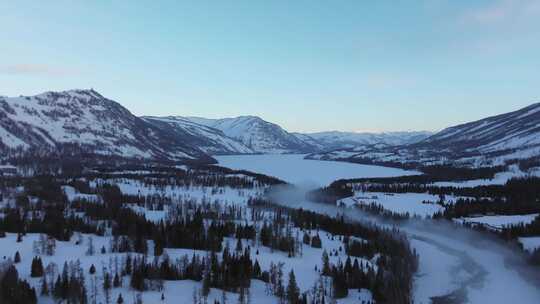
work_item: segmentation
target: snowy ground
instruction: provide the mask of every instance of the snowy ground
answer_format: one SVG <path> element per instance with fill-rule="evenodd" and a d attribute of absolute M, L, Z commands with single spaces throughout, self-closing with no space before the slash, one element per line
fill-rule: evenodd
<path fill-rule="evenodd" d="M 524 247 L 525 250 L 532 251 L 538 248 L 540 248 L 540 236 L 536 237 L 520 237 L 519 240 Z"/>
<path fill-rule="evenodd" d="M 86 283 L 91 282 L 93 276 L 88 273 L 89 266 L 94 265 L 97 270 L 95 277 L 100 281 L 103 275 L 103 268 L 113 272 L 115 259 L 122 260 L 126 254 L 109 253 L 110 237 L 101 237 L 93 235 L 83 235 L 83 243 L 77 246 L 75 235 L 70 242 L 56 241 L 56 250 L 53 256 L 40 255 L 43 261 L 44 267 L 52 263 L 56 264 L 57 273 L 61 272 L 64 263 L 79 260 L 86 275 Z M 324 250 L 303 245 L 302 256 L 289 258 L 285 252 L 276 251 L 244 241 L 244 246 L 252 245 L 252 259 L 257 259 L 263 270 L 269 269 L 270 263 L 283 263 L 283 270 L 286 275 L 292 270 L 296 273 L 298 285 L 302 292 L 310 290 L 321 274 L 314 268 L 322 269 L 321 257 Z M 0 257 L 4 260 L 12 258 L 18 250 L 21 255 L 21 262 L 16 264 L 20 277 L 27 280 L 39 293 L 41 284 L 41 278 L 30 278 L 30 267 L 32 258 L 37 255 L 33 250 L 33 243 L 39 239 L 39 234 L 29 234 L 24 237 L 22 242 L 16 243 L 17 235 L 9 232 L 5 238 L 0 238 Z M 165 281 L 163 292 L 147 291 L 141 294 L 144 303 L 192 303 L 193 293 L 201 290 L 201 282 L 185 281 Z M 332 236 L 321 231 L 319 234 L 322 240 L 323 248 L 334 255 L 330 255 L 330 263 L 336 263 L 340 260 L 344 262 L 347 256 L 339 248 L 343 245 L 338 236 Z M 265 282 L 253 280 L 250 295 L 253 303 L 276 303 L 277 299 L 266 292 Z M 129 304 L 138 292 L 129 289 L 129 278 L 125 277 L 121 288 L 114 288 L 111 293 L 111 299 L 116 300 L 120 293 Z M 356 303 L 363 300 L 371 300 L 371 293 L 366 290 L 351 290 L 348 297 L 336 302 L 341 304 Z M 208 254 L 204 251 L 185 249 L 165 249 L 172 261 L 185 255 L 190 257 L 194 254 L 203 256 Z M 211 304 L 214 300 L 221 300 L 223 292 L 213 288 L 208 299 Z M 93 256 L 87 255 L 88 243 L 88 237 L 92 237 L 96 252 Z M 227 291 L 226 296 L 232 303 L 236 302 L 238 295 Z M 40 297 L 39 303 L 54 303 L 50 297 Z M 229 238 L 223 241 L 233 248 L 236 243 L 235 239 Z M 99 287 L 98 294 L 98 303 L 104 300 L 103 290 Z M 376 267 L 370 260 L 358 259 L 364 263 Z M 107 253 L 99 253 L 102 247 L 106 247 Z M 160 302 L 162 292 L 165 296 L 166 301 Z M 154 258 L 150 255 L 150 259 Z"/>
<path fill-rule="evenodd" d="M 497 173 L 493 179 L 481 179 L 471 180 L 459 182 L 439 182 L 433 183 L 434 186 L 447 187 L 462 187 L 460 188 L 474 187 L 488 185 L 504 185 L 509 179 L 513 178 L 531 176 L 540 176 L 540 168 L 534 168 L 528 172 L 524 172 L 520 170 L 517 166 L 510 166 L 508 170 L 509 171 Z"/>
<path fill-rule="evenodd" d="M 346 206 L 351 206 L 357 204 L 368 204 L 375 203 L 390 211 L 402 214 L 407 213 L 422 217 L 431 216 L 436 213 L 444 210 L 444 207 L 435 203 L 440 200 L 438 196 L 428 194 L 406 193 L 391 193 L 369 192 L 356 192 L 355 196 L 343 199 L 340 202 Z M 447 197 L 445 202 L 450 203 L 456 199 L 452 197 Z M 424 202 L 431 202 L 429 203 L 422 203 Z"/>
<path fill-rule="evenodd" d="M 62 189 L 66 195 L 69 201 L 71 202 L 75 200 L 85 200 L 91 202 L 100 202 L 101 200 L 99 196 L 91 194 L 84 194 L 77 191 L 74 187 L 68 186 L 62 186 Z"/>
<path fill-rule="evenodd" d="M 263 192 L 265 188 L 243 189 L 236 189 L 229 187 L 203 187 L 199 186 L 179 187 L 168 186 L 158 187 L 150 185 L 146 185 L 137 180 L 125 179 L 108 179 L 106 180 L 97 180 L 91 183 L 93 185 L 105 183 L 117 185 L 124 194 L 145 196 L 150 195 L 156 195 L 165 196 L 173 199 L 186 201 L 191 200 L 198 203 L 203 201 L 212 202 L 218 202 L 224 205 L 228 204 L 245 205 L 250 198 L 260 196 Z"/>
<path fill-rule="evenodd" d="M 219 161 L 219 165 L 235 169 L 243 169 L 276 177 L 288 182 L 299 185 L 305 185 L 314 184 L 314 186 L 325 186 L 339 179 L 371 177 L 388 177 L 420 174 L 419 172 L 409 171 L 393 168 L 357 164 L 341 162 L 310 160 L 304 159 L 305 155 L 235 155 L 231 156 L 216 156 L 215 158 Z"/>
<path fill-rule="evenodd" d="M 444 227 L 438 222 L 424 222 L 420 225 L 410 224 L 396 227 L 409 235 L 413 247 L 420 256 L 420 271 L 414 286 L 414 296 L 416 304 L 428 304 L 431 297 L 444 296 L 455 287 L 463 286 L 467 292 L 468 304 L 502 304 L 513 303 L 518 299 L 520 304 L 537 304 L 540 297 L 540 290 L 527 279 L 521 276 L 513 264 L 509 264 L 507 260 L 522 262 L 517 255 L 506 248 L 490 240 L 485 235 L 477 233 L 465 228 Z M 383 227 L 387 224 L 377 222 L 377 219 L 355 209 L 345 209 L 314 203 L 302 202 L 301 206 L 306 209 L 331 215 L 344 212 L 351 218 L 355 218 L 361 221 L 374 221 Z"/>
<path fill-rule="evenodd" d="M 455 219 L 456 222 L 465 223 L 482 224 L 489 228 L 496 229 L 500 229 L 506 226 L 516 225 L 521 223 L 526 224 L 530 223 L 540 214 L 528 214 L 526 215 L 493 215 L 487 216 L 471 217 Z"/>

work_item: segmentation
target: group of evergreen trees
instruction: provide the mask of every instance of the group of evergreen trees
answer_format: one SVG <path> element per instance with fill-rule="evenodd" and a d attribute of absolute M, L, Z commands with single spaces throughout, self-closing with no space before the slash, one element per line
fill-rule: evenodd
<path fill-rule="evenodd" d="M 303 244 L 322 249 L 321 234 L 327 234 L 340 239 L 349 258 L 345 262 L 323 267 L 321 275 L 332 280 L 333 297 L 344 297 L 350 289 L 366 288 L 372 291 L 379 303 L 403 303 L 401 299 L 410 299 L 412 275 L 416 269 L 417 258 L 405 239 L 397 232 L 351 222 L 342 216 L 336 218 L 307 211 L 276 207 L 270 202 L 259 199 L 249 199 L 249 207 L 226 206 L 204 200 L 202 204 L 166 196 L 124 195 L 114 183 L 98 183 L 91 188 L 88 179 L 43 176 L 35 178 L 6 181 L 3 185 L 24 186 L 25 191 L 14 206 L 4 208 L 0 220 L 0 231 L 18 233 L 21 239 L 27 233 L 39 233 L 43 236 L 34 245 L 36 255 L 54 255 L 56 240 L 67 241 L 80 232 L 102 235 L 107 231 L 113 235 L 109 248 L 101 247 L 101 254 L 108 251 L 127 253 L 122 269 L 103 271 L 102 288 L 106 292 L 121 285 L 123 276 L 129 276 L 129 286 L 138 291 L 161 290 L 163 280 L 193 280 L 202 282 L 203 296 L 207 296 L 211 287 L 243 294 L 248 291 L 252 278 L 266 282 L 272 294 L 288 303 L 308 303 L 309 296 L 298 289 L 294 272 L 288 273 L 288 285 L 283 284 L 285 275 L 279 265 L 274 264 L 268 269 L 262 269 L 257 260 L 252 259 L 251 247 L 260 245 L 284 252 L 290 257 L 301 256 Z M 146 175 L 131 173 L 124 175 L 106 171 L 88 173 L 91 178 L 106 180 L 131 179 L 153 187 L 164 188 L 171 185 L 185 187 L 222 185 L 239 188 L 257 187 L 261 182 L 254 178 L 201 173 L 204 169 L 199 167 L 198 171 L 170 171 Z M 72 303 L 86 303 L 94 292 L 86 289 L 84 271 L 77 262 L 66 263 L 61 273 L 45 270 L 41 257 L 37 256 L 31 261 L 31 277 L 42 277 L 40 294 Z M 94 202 L 89 201 L 69 202 L 60 187 L 68 183 L 82 193 L 98 195 L 102 200 Z M 164 248 L 182 248 L 208 251 L 207 256 L 193 255 L 172 262 L 164 252 Z M 164 209 L 165 204 L 168 208 L 168 216 L 160 221 L 149 221 L 133 207 Z M 377 254 L 381 255 L 377 260 L 377 270 L 360 262 L 357 258 L 372 259 Z M 153 241 L 155 258 L 151 261 L 147 259 L 148 241 Z M 235 249 L 222 245 L 227 237 L 236 239 Z M 89 238 L 87 255 L 100 254 L 93 246 Z M 96 268 L 92 266 L 89 270 L 90 277 L 95 279 Z M 25 290 L 24 282 L 19 282 L 21 293 Z M 362 237 L 366 242 L 353 241 Z M 33 199 L 32 204 L 27 200 L 30 195 Z M 247 222 L 248 214 L 254 222 Z"/>
<path fill-rule="evenodd" d="M 20 279 L 17 269 L 13 265 L 8 262 L 4 262 L 4 263 L 0 265 L 0 303 L 19 304 L 37 304 L 37 299 L 36 292 L 27 282 Z"/>
<path fill-rule="evenodd" d="M 373 226 L 369 226 L 350 221 L 343 216 L 334 217 L 300 209 L 293 209 L 276 206 L 267 201 L 260 200 L 251 203 L 254 208 L 270 208 L 276 214 L 273 219 L 273 224 L 286 226 L 290 224 L 305 231 L 324 231 L 342 240 L 346 253 L 351 257 L 362 257 L 370 260 L 376 253 L 380 256 L 377 260 L 377 271 L 370 267 L 355 263 L 349 258 L 344 264 L 330 265 L 327 258 L 323 258 L 323 265 L 322 274 L 332 277 L 335 297 L 343 297 L 347 295 L 348 289 L 365 288 L 372 291 L 377 303 L 409 303 L 412 298 L 411 288 L 412 290 L 413 275 L 418 267 L 418 256 L 410 246 L 406 238 L 397 231 L 384 229 Z M 320 240 L 317 234 L 311 240 L 312 245 L 314 238 L 316 246 Z M 302 242 L 307 243 L 310 236 L 305 234 Z M 356 239 L 365 240 L 361 242 Z"/>

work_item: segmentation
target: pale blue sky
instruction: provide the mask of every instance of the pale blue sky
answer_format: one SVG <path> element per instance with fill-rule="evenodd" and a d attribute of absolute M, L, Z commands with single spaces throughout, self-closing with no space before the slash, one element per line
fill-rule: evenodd
<path fill-rule="evenodd" d="M 92 87 L 104 95 L 121 103 L 137 115 L 192 115 L 210 117 L 258 115 L 293 131 L 344 130 L 349 131 L 436 130 L 455 124 L 516 109 L 540 100 L 540 0 L 510 0 L 338 1 L 97 1 L 68 0 L 62 1 L 17 1 L 0 1 L 0 94 L 11 96 L 36 94 L 45 91 Z"/>

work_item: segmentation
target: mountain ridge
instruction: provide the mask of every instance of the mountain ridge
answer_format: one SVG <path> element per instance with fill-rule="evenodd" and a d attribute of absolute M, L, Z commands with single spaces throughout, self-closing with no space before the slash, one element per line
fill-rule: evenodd
<path fill-rule="evenodd" d="M 189 138 L 181 140 L 169 132 L 165 132 L 137 117 L 119 103 L 105 97 L 91 89 L 89 90 L 72 90 L 57 92 L 50 91 L 33 96 L 5 97 L 0 98 L 0 150 L 6 155 L 20 155 L 30 153 L 76 155 L 88 154 L 129 158 L 170 160 L 174 161 L 201 160 L 212 162 L 212 158 L 197 148 L 188 144 L 193 139 Z"/>
<path fill-rule="evenodd" d="M 27 154 L 44 155 L 94 155 L 174 161 L 199 161 L 211 163 L 216 161 L 209 155 L 238 154 L 261 154 L 284 153 L 307 154 L 309 159 L 336 160 L 383 164 L 414 164 L 429 165 L 433 164 L 482 165 L 499 165 L 512 160 L 540 157 L 540 103 L 534 103 L 521 109 L 450 127 L 433 134 L 426 131 L 405 131 L 376 133 L 333 131 L 306 133 L 289 132 L 277 124 L 265 120 L 257 116 L 247 115 L 229 118 L 213 119 L 189 116 L 147 116 L 137 117 L 119 103 L 105 97 L 93 89 L 77 90 L 49 91 L 34 96 L 0 97 L 0 150 L 6 158 Z"/>
<path fill-rule="evenodd" d="M 484 166 L 503 165 L 508 162 L 533 158 L 540 156 L 540 103 L 534 103 L 526 107 L 510 112 L 488 117 L 471 122 L 449 127 L 422 140 L 412 144 L 387 147 L 378 147 L 362 150 L 336 150 L 324 153 L 314 153 L 307 157 L 315 159 L 340 160 L 357 162 L 378 163 L 400 163 L 404 165 L 418 163 L 423 165 L 442 164 L 448 164 L 468 166 Z"/>

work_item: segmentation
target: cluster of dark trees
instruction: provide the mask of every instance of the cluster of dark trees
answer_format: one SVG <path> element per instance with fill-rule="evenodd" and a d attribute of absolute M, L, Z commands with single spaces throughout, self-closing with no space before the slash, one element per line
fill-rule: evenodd
<path fill-rule="evenodd" d="M 300 249 L 301 245 L 299 240 L 296 235 L 293 235 L 290 226 L 281 226 L 279 221 L 277 222 L 272 222 L 269 224 L 265 221 L 263 225 L 260 230 L 260 235 L 259 237 L 262 245 L 273 249 L 282 251 L 287 252 L 289 257 L 294 257 L 300 254 Z"/>
<path fill-rule="evenodd" d="M 336 265 L 328 264 L 328 256 L 323 255 L 323 267 L 322 272 L 324 275 L 332 277 L 332 284 L 334 297 L 339 298 L 343 298 L 348 296 L 349 289 L 367 289 L 371 291 L 373 296 L 377 303 L 410 303 L 410 298 L 400 298 L 408 293 L 407 287 L 393 282 L 394 278 L 388 274 L 384 267 L 378 266 L 376 271 L 370 266 L 358 261 L 358 259 L 352 260 L 349 256 L 343 264 L 340 260 Z M 382 261 L 379 265 L 384 265 Z"/>
<path fill-rule="evenodd" d="M 242 293 L 249 289 L 250 279 L 259 279 L 270 285 L 273 294 L 291 303 L 307 303 L 307 295 L 301 295 L 295 281 L 294 273 L 289 273 L 289 286 L 283 286 L 283 274 L 276 265 L 268 270 L 262 270 L 258 262 L 251 259 L 251 248 L 244 246 L 242 240 L 260 241 L 261 245 L 285 252 L 291 257 L 301 255 L 302 242 L 316 248 L 322 248 L 322 242 L 318 232 L 340 236 L 345 251 L 352 257 L 372 258 L 378 253 L 377 271 L 350 259 L 345 264 L 327 265 L 322 274 L 333 278 L 334 297 L 343 297 L 349 288 L 366 288 L 372 290 L 378 303 L 402 303 L 411 298 L 412 276 L 417 266 L 417 258 L 404 237 L 395 231 L 354 223 L 342 216 L 335 218 L 308 211 L 277 207 L 267 200 L 251 199 L 249 204 L 255 224 L 248 224 L 242 220 L 248 209 L 233 206 L 225 207 L 210 203 L 175 202 L 176 207 L 169 212 L 172 216 L 159 222 L 150 221 L 125 204 L 131 204 L 160 209 L 171 202 L 165 198 L 153 196 L 128 196 L 123 194 L 117 186 L 103 183 L 93 189 L 87 181 L 47 176 L 40 176 L 35 178 L 6 181 L 11 187 L 15 184 L 24 185 L 25 193 L 18 198 L 16 207 L 3 209 L 4 216 L 0 218 L 0 231 L 17 233 L 22 237 L 29 232 L 46 235 L 53 239 L 68 241 L 75 232 L 103 235 L 106 230 L 111 231 L 114 237 L 110 249 L 114 252 L 135 252 L 144 254 L 148 252 L 147 241 L 152 240 L 154 244 L 154 254 L 162 257 L 148 262 L 143 255 L 127 256 L 125 265 L 120 273 L 107 274 L 108 278 L 104 282 L 108 288 L 115 287 L 122 276 L 130 275 L 130 286 L 136 290 L 161 289 L 161 280 L 177 280 L 190 279 L 203 282 L 203 294 L 208 292 L 211 287 Z M 64 271 L 53 280 L 43 280 L 42 293 L 67 302 L 82 303 L 88 299 L 81 267 L 64 266 Z M 199 173 L 173 170 L 167 173 L 169 177 L 139 178 L 143 183 L 158 187 L 169 185 L 212 185 L 216 182 L 239 188 L 257 186 L 255 179 L 231 177 L 206 177 Z M 69 184 L 83 193 L 97 194 L 103 199 L 99 202 L 69 203 L 60 185 Z M 209 251 L 207 256 L 186 257 L 174 262 L 170 261 L 164 253 L 164 248 L 183 248 Z M 31 267 L 32 277 L 45 277 L 41 258 L 35 257 Z M 227 237 L 235 237 L 238 241 L 234 249 L 222 248 L 223 240 Z M 300 228 L 305 233 L 293 233 L 292 227 Z M 365 239 L 366 243 L 354 241 L 352 237 Z M 104 176 L 112 172 L 93 173 Z M 33 196 L 34 202 L 28 201 L 28 196 Z M 306 231 L 319 231 L 312 235 Z M 339 191 L 350 191 L 349 187 Z M 219 259 L 217 253 L 223 251 Z"/>
<path fill-rule="evenodd" d="M 4 217 L 0 219 L 0 231 L 19 233 L 44 233 L 56 239 L 65 241 L 70 239 L 74 231 L 102 235 L 106 227 L 111 227 L 114 235 L 126 235 L 131 240 L 129 248 L 124 249 L 142 253 L 146 252 L 146 241 L 151 239 L 155 241 L 157 251 L 161 251 L 163 247 L 176 248 L 185 248 L 205 250 L 221 250 L 221 244 L 224 237 L 231 236 L 248 239 L 255 239 L 256 232 L 253 226 L 235 222 L 240 212 L 233 207 L 217 210 L 209 205 L 199 205 L 192 203 L 181 204 L 176 206 L 175 218 L 157 223 L 146 220 L 143 214 L 139 214 L 124 206 L 122 202 L 130 202 L 130 197 L 122 194 L 119 187 L 105 184 L 96 190 L 104 200 L 100 203 L 87 202 L 76 204 L 68 204 L 59 184 L 49 177 L 43 177 L 28 183 L 27 193 L 40 199 L 37 204 L 21 203 L 18 207 L 4 210 Z M 73 211 L 83 212 L 87 217 L 74 216 Z M 77 186 L 81 189 L 86 188 L 85 183 L 78 182 Z M 207 219 L 212 220 L 209 226 L 204 225 Z M 154 201 L 155 197 L 144 202 Z M 20 197 L 28 198 L 26 194 Z"/>
<path fill-rule="evenodd" d="M 275 214 L 272 222 L 277 225 L 281 223 L 284 227 L 289 223 L 303 230 L 317 230 L 326 232 L 336 236 L 341 236 L 348 255 L 358 257 L 373 258 L 376 253 L 382 255 L 378 260 L 378 271 L 365 271 L 362 277 L 363 287 L 374 291 L 375 300 L 379 303 L 409 303 L 412 298 L 412 289 L 413 275 L 418 267 L 418 255 L 410 246 L 405 236 L 394 230 L 390 230 L 349 221 L 343 216 L 333 217 L 301 209 L 293 209 L 275 205 L 269 201 L 259 200 L 251 202 L 253 208 L 272 209 Z M 331 276 L 340 292 L 335 293 L 335 297 L 346 296 L 345 290 L 351 288 L 357 288 L 359 283 L 356 279 L 352 279 L 348 267 L 346 272 L 343 266 L 335 265 L 333 271 L 331 266 L 323 267 L 323 274 Z M 354 241 L 352 237 L 365 240 L 365 242 Z M 377 284 L 377 290 L 372 289 Z"/>
<path fill-rule="evenodd" d="M 309 233 L 305 232 L 303 238 L 303 243 L 307 245 L 309 245 L 314 248 L 322 248 L 322 241 L 318 233 L 317 235 L 311 236 Z"/>
<path fill-rule="evenodd" d="M 278 179 L 272 177 L 243 170 L 234 170 L 222 167 L 201 165 L 192 165 L 188 170 L 172 167 L 168 168 L 162 167 L 134 166 L 115 168 L 106 167 L 98 168 L 92 173 L 88 173 L 83 176 L 90 180 L 99 178 L 104 180 L 122 178 L 129 179 L 140 182 L 147 186 L 154 186 L 158 187 L 163 186 L 183 187 L 194 186 L 217 187 L 223 187 L 228 186 L 234 188 L 251 188 L 261 185 L 270 185 L 283 184 L 284 182 Z M 145 172 L 143 174 L 136 172 Z"/>
<path fill-rule="evenodd" d="M 509 165 L 513 164 L 517 164 L 521 171 L 526 172 L 530 169 L 537 167 L 540 167 L 540 157 L 536 156 L 537 157 L 533 157 L 526 159 L 520 159 L 507 161 L 508 166 Z"/>
<path fill-rule="evenodd" d="M 496 173 L 500 172 L 505 168 L 501 166 L 493 167 L 471 168 L 465 168 L 442 165 L 420 167 L 420 170 L 425 174 L 383 178 L 370 178 L 344 179 L 336 181 L 324 188 L 313 191 L 309 194 L 311 199 L 320 202 L 335 204 L 335 201 L 352 195 L 354 185 L 361 185 L 364 191 L 369 191 L 403 193 L 407 192 L 420 193 L 430 192 L 431 188 L 439 188 L 428 186 L 434 182 L 451 181 L 461 181 L 477 179 L 492 179 Z M 449 190 L 443 192 L 448 192 Z"/>
<path fill-rule="evenodd" d="M 32 288 L 30 286 L 27 282 L 20 279 L 17 269 L 13 265 L 8 262 L 4 262 L 4 263 L 0 265 L 0 303 L 21 304 L 33 304 L 37 303 L 37 298 L 35 290 Z"/>
<path fill-rule="evenodd" d="M 87 233 L 103 234 L 103 228 L 87 222 L 83 219 L 74 215 L 66 214 L 64 205 L 51 205 L 43 207 L 41 211 L 33 208 L 40 208 L 35 206 L 30 210 L 26 209 L 14 208 L 4 210 L 4 217 L 0 219 L 0 231 L 25 234 L 26 233 L 44 233 L 58 240 L 67 241 L 72 237 L 74 231 L 79 231 Z"/>
<path fill-rule="evenodd" d="M 528 202 L 537 202 L 540 198 L 540 177 L 527 176 L 525 177 L 518 177 L 510 179 L 503 185 L 487 185 L 472 187 L 458 187 L 436 186 L 431 183 L 356 183 L 350 185 L 354 191 L 375 192 L 402 193 L 427 193 L 440 196 L 447 195 L 463 196 L 475 198 L 480 198 L 484 197 L 504 199 L 509 201 L 521 203 Z"/>
<path fill-rule="evenodd" d="M 211 287 L 234 292 L 238 292 L 242 289 L 249 288 L 251 279 L 263 279 L 269 275 L 263 273 L 258 262 L 252 260 L 249 246 L 243 247 L 241 244 L 233 250 L 226 246 L 220 256 L 214 251 L 209 252 L 206 256 L 200 256 L 195 254 L 190 257 L 186 255 L 173 262 L 166 256 L 159 260 L 150 262 L 143 256 L 132 258 L 126 258 L 126 262 L 122 274 L 125 275 L 131 275 L 130 286 L 136 290 L 141 291 L 155 288 L 155 286 L 162 286 L 158 281 L 167 280 L 192 280 L 204 283 L 202 289 L 204 295 L 208 295 Z M 158 282 L 157 284 L 149 284 L 149 282 Z"/>
<path fill-rule="evenodd" d="M 67 261 L 63 267 L 62 274 L 58 276 L 50 292 L 54 298 L 64 300 L 68 303 L 78 303 L 83 304 L 87 303 L 87 293 L 83 270 L 78 264 L 78 266 L 72 265 L 68 266 Z M 49 295 L 46 277 L 42 281 L 42 295 Z"/>
<path fill-rule="evenodd" d="M 310 201 L 328 204 L 335 204 L 337 200 L 347 197 L 353 196 L 354 193 L 349 185 L 342 183 L 337 183 L 329 186 L 314 190 L 311 191 L 306 194 L 306 198 Z"/>

